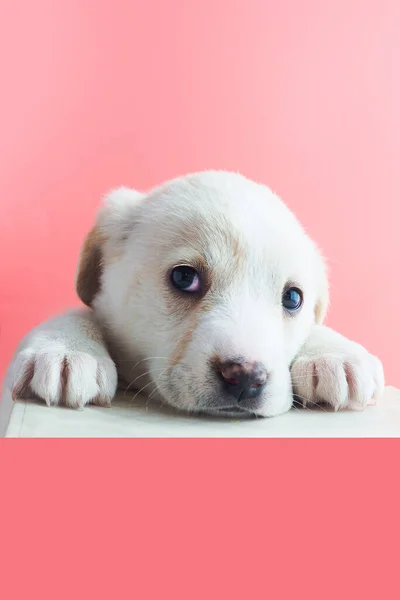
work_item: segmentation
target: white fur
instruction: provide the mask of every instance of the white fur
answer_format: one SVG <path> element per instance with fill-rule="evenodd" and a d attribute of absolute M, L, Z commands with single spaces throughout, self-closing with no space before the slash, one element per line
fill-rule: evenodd
<path fill-rule="evenodd" d="M 318 250 L 288 208 L 267 188 L 236 174 L 221 172 L 203 172 L 169 182 L 145 195 L 124 188 L 109 195 L 97 218 L 97 226 L 104 238 L 101 249 L 103 269 L 100 289 L 92 300 L 92 310 L 73 312 L 43 324 L 26 337 L 16 355 L 9 374 L 15 390 L 31 368 L 29 388 L 50 405 L 63 401 L 70 406 L 82 407 L 89 402 L 107 404 L 115 393 L 118 375 L 130 389 L 144 389 L 182 410 L 215 412 L 221 394 L 219 384 L 210 362 L 216 354 L 224 362 L 239 356 L 250 362 L 262 363 L 270 375 L 259 405 L 253 412 L 261 416 L 273 416 L 289 410 L 293 401 L 293 390 L 304 406 L 323 401 L 336 408 L 362 408 L 379 397 L 384 385 L 382 364 L 363 348 L 321 325 L 328 304 L 328 288 L 323 261 Z M 205 297 L 186 307 L 168 283 L 167 272 L 177 264 L 191 264 L 200 256 L 211 275 L 212 285 Z M 300 286 L 304 294 L 304 304 L 298 314 L 289 317 L 281 306 L 282 290 L 289 281 Z"/>
<path fill-rule="evenodd" d="M 382 364 L 378 358 L 370 354 L 360 345 L 347 339 L 328 327 L 314 325 L 308 338 L 291 368 L 291 373 L 294 393 L 298 395 L 304 406 L 312 405 L 322 399 L 335 409 L 351 408 L 357 410 L 363 409 L 369 404 L 373 404 L 380 400 L 384 386 L 384 374 Z"/>
<path fill-rule="evenodd" d="M 6 380 L 14 391 L 29 371 L 32 376 L 29 383 L 29 388 L 36 396 L 45 400 L 48 405 L 56 405 L 62 402 L 73 408 L 81 408 L 89 403 L 108 406 L 117 390 L 117 370 L 105 347 L 101 331 L 95 322 L 93 314 L 86 310 L 73 310 L 63 315 L 45 322 L 34 329 L 22 340 L 8 373 Z M 63 383 L 62 374 L 65 362 L 67 363 L 68 375 Z"/>

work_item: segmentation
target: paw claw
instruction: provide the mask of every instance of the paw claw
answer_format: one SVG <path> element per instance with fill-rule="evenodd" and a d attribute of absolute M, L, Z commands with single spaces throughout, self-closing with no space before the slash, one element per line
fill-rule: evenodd
<path fill-rule="evenodd" d="M 91 403 L 111 407 L 111 399 L 115 393 L 117 386 L 117 374 L 115 365 L 110 358 L 99 357 L 85 352 L 60 351 L 59 345 L 56 352 L 49 348 L 44 351 L 38 351 L 31 349 L 23 351 L 15 357 L 14 382 L 12 386 L 12 397 L 14 401 L 24 397 L 35 397 L 44 400 L 48 408 L 62 403 L 68 407 L 83 410 L 86 404 Z"/>
<path fill-rule="evenodd" d="M 376 404 L 382 394 L 384 385 L 382 367 L 380 361 L 371 362 L 371 357 L 365 350 L 352 352 L 341 350 L 328 354 L 301 356 L 295 361 L 291 370 L 294 394 L 302 398 L 303 408 L 309 403 L 315 404 L 322 401 L 332 407 L 335 412 L 346 408 L 362 412 L 367 406 Z M 313 384 L 317 381 L 317 385 Z"/>

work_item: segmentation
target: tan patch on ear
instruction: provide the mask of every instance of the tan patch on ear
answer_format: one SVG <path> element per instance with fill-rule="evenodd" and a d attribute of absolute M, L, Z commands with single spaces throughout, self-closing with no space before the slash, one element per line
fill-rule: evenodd
<path fill-rule="evenodd" d="M 104 241 L 102 247 L 103 252 L 102 253 L 102 264 L 105 266 L 112 264 L 120 259 L 123 251 L 121 245 L 114 240 L 108 240 L 104 238 Z"/>
<path fill-rule="evenodd" d="M 317 301 L 315 307 L 314 311 L 315 317 L 315 324 L 319 325 L 323 324 L 327 313 L 329 302 L 329 291 L 327 279 L 324 280 L 323 288 Z"/>
<path fill-rule="evenodd" d="M 95 226 L 89 233 L 86 238 L 83 245 L 80 256 L 76 281 L 76 290 L 79 297 L 86 306 L 91 306 L 93 300 L 100 288 L 100 283 L 103 266 L 103 257 L 102 248 L 106 240 L 104 234 Z"/>
<path fill-rule="evenodd" d="M 318 286 L 318 297 L 315 306 L 314 310 L 315 318 L 315 323 L 319 325 L 323 324 L 328 310 L 329 302 L 329 298 L 330 294 L 328 274 L 328 268 L 326 263 L 322 255 L 319 250 L 317 250 L 319 263 L 318 268 L 319 269 L 318 276 L 319 285 Z"/>
<path fill-rule="evenodd" d="M 326 307 L 322 301 L 318 301 L 315 307 L 315 323 L 319 325 L 322 324 L 325 318 L 326 312 Z"/>

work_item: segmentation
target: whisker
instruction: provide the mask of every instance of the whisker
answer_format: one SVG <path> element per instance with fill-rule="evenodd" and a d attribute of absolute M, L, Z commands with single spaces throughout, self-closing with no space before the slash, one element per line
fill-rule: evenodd
<path fill-rule="evenodd" d="M 312 412 L 310 408 L 299 401 L 293 400 L 292 408 L 294 408 L 298 411 L 300 412 L 303 410 L 307 410 L 311 412 Z M 300 406 L 300 408 L 297 407 Z M 295 405 L 297 404 L 298 406 Z"/>
<path fill-rule="evenodd" d="M 296 397 L 304 401 L 308 404 L 314 405 L 315 406 L 319 409 L 323 410 L 324 412 L 328 412 L 322 405 L 307 398 L 298 394 L 295 394 Z M 303 401 L 303 407 L 306 408 L 306 406 Z"/>
<path fill-rule="evenodd" d="M 145 372 L 142 374 L 138 376 L 131 382 L 129 384 L 126 388 L 124 392 L 124 397 L 126 394 L 126 393 L 133 384 L 140 378 L 151 373 L 152 371 L 148 370 L 150 371 Z M 164 370 L 165 372 L 165 369 L 161 368 L 157 368 L 159 369 L 154 369 L 154 371 L 159 371 Z"/>
<path fill-rule="evenodd" d="M 150 400 L 154 395 L 160 388 L 160 382 L 159 384 L 160 379 L 166 370 L 165 368 L 164 371 L 161 373 L 160 374 L 158 378 L 158 382 L 153 382 L 157 384 L 156 387 L 151 393 L 148 398 Z"/>
<path fill-rule="evenodd" d="M 137 391 L 137 392 L 130 401 L 133 402 L 135 402 L 134 401 L 138 395 L 142 393 L 149 385 L 154 385 L 155 382 L 153 381 L 151 381 L 148 383 Z"/>
<path fill-rule="evenodd" d="M 168 360 L 167 357 L 153 356 L 151 357 L 145 358 L 140 360 L 133 366 L 131 370 L 133 370 L 142 362 L 152 360 Z M 126 362 L 130 362 L 128 361 L 123 361 Z"/>
<path fill-rule="evenodd" d="M 146 412 L 148 409 L 148 404 L 150 400 L 154 395 L 160 388 L 160 383 L 159 383 L 162 376 L 165 372 L 168 369 L 164 369 L 159 375 L 157 379 L 157 381 L 153 381 L 153 382 L 156 386 L 154 390 L 150 393 L 147 398 L 145 408 Z M 161 405 L 161 408 L 164 403 L 164 401 Z"/>
<path fill-rule="evenodd" d="M 146 405 L 145 407 L 147 412 L 148 409 L 148 404 L 152 397 L 159 391 L 160 387 L 159 385 L 156 385 L 155 389 L 153 390 L 147 398 Z M 165 402 L 164 399 L 160 404 L 160 408 L 162 407 Z"/>
<path fill-rule="evenodd" d="M 163 369 L 159 376 L 158 375 L 157 381 L 152 380 L 137 391 L 135 395 L 131 398 L 131 402 L 134 402 L 138 395 L 142 393 L 149 385 L 153 385 L 157 386 L 155 388 L 147 398 L 145 406 L 146 412 L 148 409 L 148 404 L 151 397 L 160 387 L 158 381 L 159 383 L 160 379 L 167 369 Z"/>

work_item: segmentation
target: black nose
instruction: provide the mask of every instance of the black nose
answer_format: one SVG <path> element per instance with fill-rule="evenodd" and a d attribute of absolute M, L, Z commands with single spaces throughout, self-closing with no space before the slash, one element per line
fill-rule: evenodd
<path fill-rule="evenodd" d="M 266 369 L 262 364 L 245 362 L 241 363 L 232 362 L 228 362 L 219 366 L 220 373 L 222 377 L 224 390 L 236 398 L 238 402 L 258 396 L 262 391 L 267 380 L 268 375 Z"/>

